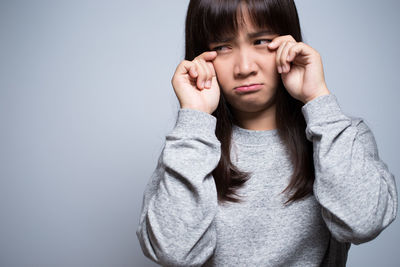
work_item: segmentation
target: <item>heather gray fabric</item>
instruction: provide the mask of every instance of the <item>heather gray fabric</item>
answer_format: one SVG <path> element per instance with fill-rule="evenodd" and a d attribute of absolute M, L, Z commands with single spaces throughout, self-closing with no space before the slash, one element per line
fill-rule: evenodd
<path fill-rule="evenodd" d="M 206 113 L 189 109 L 180 109 L 175 127 L 166 137 L 166 141 L 157 166 L 145 190 L 139 226 L 136 232 L 144 254 L 154 261 L 165 266 L 345 266 L 350 243 L 358 244 L 372 240 L 395 219 L 397 210 L 397 192 L 394 177 L 379 157 L 377 147 L 372 132 L 362 119 L 346 116 L 341 110 L 334 94 L 319 97 L 303 106 L 302 111 L 307 123 L 306 133 L 307 139 L 313 142 L 316 177 L 314 184 L 314 195 L 286 206 L 282 204 L 287 198 L 281 193 L 288 184 L 293 167 L 276 130 L 258 131 L 243 129 L 234 125 L 231 158 L 242 171 L 252 171 L 251 178 L 239 192 L 245 202 L 218 205 L 215 183 L 211 173 L 220 159 L 220 143 L 215 134 L 216 118 Z"/>

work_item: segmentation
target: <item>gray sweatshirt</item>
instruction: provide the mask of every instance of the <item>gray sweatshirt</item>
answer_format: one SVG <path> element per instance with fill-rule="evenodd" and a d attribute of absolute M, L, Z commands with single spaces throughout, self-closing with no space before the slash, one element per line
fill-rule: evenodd
<path fill-rule="evenodd" d="M 244 203 L 218 204 L 216 186 L 211 173 L 218 163 L 221 155 L 220 142 L 215 136 L 216 118 L 208 113 L 189 109 L 180 109 L 175 127 L 166 137 L 165 145 L 159 158 L 157 166 L 145 189 L 140 220 L 136 233 L 144 254 L 153 261 L 165 266 L 345 266 L 350 243 L 359 244 L 372 240 L 395 219 L 397 211 L 397 191 L 394 177 L 389 171 L 387 166 L 379 157 L 376 143 L 372 132 L 362 119 L 347 116 L 342 112 L 334 94 L 319 97 L 305 104 L 301 109 L 307 124 L 306 133 L 307 139 L 313 142 L 315 171 L 314 194 L 304 199 L 285 206 L 287 196 L 280 194 L 287 186 L 293 170 L 288 154 L 280 140 L 276 129 L 263 131 L 247 130 L 234 125 L 231 158 L 234 163 L 240 170 L 253 172 L 251 177 L 239 191 Z"/>

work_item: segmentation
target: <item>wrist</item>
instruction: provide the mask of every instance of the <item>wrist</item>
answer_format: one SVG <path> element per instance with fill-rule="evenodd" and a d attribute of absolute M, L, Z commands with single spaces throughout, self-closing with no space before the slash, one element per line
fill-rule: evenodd
<path fill-rule="evenodd" d="M 318 97 L 323 95 L 327 95 L 331 93 L 330 92 L 326 86 L 325 86 L 319 90 L 317 91 L 319 92 L 305 99 L 303 102 L 305 104 L 313 100 Z"/>

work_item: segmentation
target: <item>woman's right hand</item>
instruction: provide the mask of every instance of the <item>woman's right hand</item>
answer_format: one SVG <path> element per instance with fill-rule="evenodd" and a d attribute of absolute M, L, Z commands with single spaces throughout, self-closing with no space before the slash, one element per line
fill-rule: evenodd
<path fill-rule="evenodd" d="M 216 75 L 212 61 L 217 57 L 217 51 L 209 51 L 201 54 L 192 61 L 183 60 L 177 67 L 171 82 L 180 103 L 181 108 L 186 108 L 198 110 L 212 114 L 218 106 L 220 95 L 220 89 L 216 77 Z"/>

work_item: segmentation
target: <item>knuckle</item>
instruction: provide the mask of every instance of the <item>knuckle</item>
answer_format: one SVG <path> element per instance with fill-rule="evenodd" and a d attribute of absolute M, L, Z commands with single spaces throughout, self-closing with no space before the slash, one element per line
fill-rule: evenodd
<path fill-rule="evenodd" d="M 291 41 L 295 40 L 292 35 L 288 34 L 289 35 L 285 35 L 285 38 L 289 39 Z"/>
<path fill-rule="evenodd" d="M 303 42 L 299 42 L 298 41 L 299 45 L 307 47 L 309 46 L 305 43 Z"/>
<path fill-rule="evenodd" d="M 184 60 L 180 62 L 177 68 L 180 68 L 181 67 L 190 65 L 190 62 L 189 62 L 185 60 Z"/>

